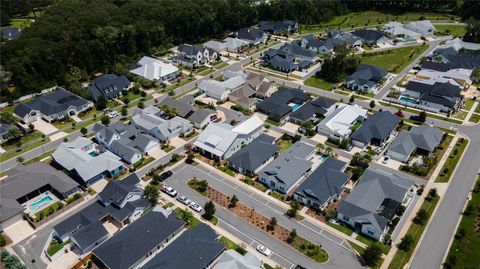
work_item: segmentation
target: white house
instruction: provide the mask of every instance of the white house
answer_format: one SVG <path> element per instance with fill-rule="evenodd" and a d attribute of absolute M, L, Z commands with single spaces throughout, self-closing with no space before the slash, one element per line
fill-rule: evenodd
<path fill-rule="evenodd" d="M 435 34 L 436 30 L 436 29 L 432 23 L 428 20 L 421 20 L 423 21 L 418 21 L 406 23 L 404 26 L 404 28 L 421 34 L 423 36 L 431 36 Z"/>
<path fill-rule="evenodd" d="M 134 74 L 153 81 L 167 81 L 177 77 L 180 73 L 179 69 L 173 65 L 151 57 L 145 56 L 138 62 L 138 66 L 129 71 Z"/>
<path fill-rule="evenodd" d="M 215 99 L 223 101 L 227 99 L 229 94 L 235 89 L 245 84 L 245 76 L 236 76 L 223 81 L 209 80 L 205 80 L 201 81 L 198 85 L 199 90 L 203 91 L 208 96 Z"/>
<path fill-rule="evenodd" d="M 340 104 L 337 109 L 336 109 L 325 117 L 316 127 L 318 133 L 329 137 L 333 139 L 342 140 L 348 137 L 352 133 L 351 129 L 356 122 L 361 122 L 365 120 L 367 116 L 368 111 L 362 108 L 357 105 L 352 105 Z"/>

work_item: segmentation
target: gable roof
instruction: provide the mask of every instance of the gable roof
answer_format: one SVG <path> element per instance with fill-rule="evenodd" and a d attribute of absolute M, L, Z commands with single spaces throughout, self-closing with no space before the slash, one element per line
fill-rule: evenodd
<path fill-rule="evenodd" d="M 130 86 L 130 82 L 125 75 L 117 76 L 113 74 L 106 74 L 92 80 L 91 84 L 88 90 L 92 95 L 95 100 L 101 95 L 105 96 L 109 98 L 112 96 L 116 95 L 123 90 L 126 89 Z"/>
<path fill-rule="evenodd" d="M 165 105 L 171 108 L 175 108 L 177 113 L 179 117 L 184 117 L 189 113 L 192 111 L 193 106 L 185 102 L 171 98 L 170 96 L 166 96 L 164 99 L 159 102 L 158 107 L 162 108 L 164 104 Z"/>
<path fill-rule="evenodd" d="M 385 37 L 385 35 L 383 32 L 376 30 L 364 29 L 360 29 L 352 32 L 352 34 L 364 40 L 371 41 L 377 41 L 383 37 Z"/>
<path fill-rule="evenodd" d="M 57 90 L 47 94 L 35 98 L 31 101 L 20 105 L 15 108 L 14 113 L 22 118 L 27 114 L 34 110 L 36 111 L 40 111 L 43 115 L 50 116 L 58 113 L 65 112 L 71 107 L 75 107 L 78 108 L 89 104 L 88 101 L 62 88 L 57 87 Z"/>
<path fill-rule="evenodd" d="M 137 262 L 154 248 L 184 226 L 185 222 L 176 218 L 174 213 L 167 216 L 160 212 L 154 210 L 145 215 L 129 225 L 122 230 L 111 237 L 93 250 L 94 255 L 102 261 L 108 267 L 113 269 L 128 269 Z"/>
<path fill-rule="evenodd" d="M 360 64 L 355 72 L 349 76 L 345 80 L 347 83 L 353 81 L 358 85 L 369 85 L 369 86 L 373 85 L 377 83 L 388 75 L 388 72 L 386 71 L 382 68 L 376 66 L 364 64 Z"/>
<path fill-rule="evenodd" d="M 427 32 L 431 29 L 434 31 L 436 31 L 436 29 L 432 23 L 428 20 L 420 20 L 422 21 L 417 21 L 409 22 L 404 25 L 405 28 L 416 32 Z M 433 31 L 432 34 L 434 33 Z"/>
<path fill-rule="evenodd" d="M 413 91 L 421 93 L 420 100 L 426 101 L 443 105 L 448 107 L 452 107 L 456 104 L 459 99 L 463 98 L 460 93 L 461 93 L 461 88 L 455 85 L 448 83 L 444 83 L 436 82 L 432 85 L 418 82 L 414 81 L 409 81 L 406 87 L 407 90 Z"/>
<path fill-rule="evenodd" d="M 106 229 L 103 225 L 101 221 L 95 221 L 82 227 L 70 236 L 79 247 L 80 247 L 82 251 L 95 244 L 101 239 L 109 235 L 108 231 Z"/>
<path fill-rule="evenodd" d="M 238 38 L 245 40 L 254 41 L 263 37 L 265 33 L 263 30 L 256 28 L 242 28 L 236 32 Z"/>
<path fill-rule="evenodd" d="M 298 119 L 304 121 L 309 119 L 313 116 L 316 115 L 325 116 L 325 115 L 330 107 L 334 105 L 336 101 L 332 99 L 324 97 L 317 97 L 317 98 L 304 104 L 299 108 L 290 114 L 290 118 L 293 118 Z"/>
<path fill-rule="evenodd" d="M 142 191 L 136 186 L 139 184 L 139 178 L 134 172 L 127 177 L 122 180 L 109 180 L 107 184 L 102 191 L 98 194 L 101 200 L 105 203 L 111 201 L 118 204 L 124 199 L 125 199 L 129 192 L 138 192 Z"/>
<path fill-rule="evenodd" d="M 382 111 L 375 113 L 367 119 L 365 123 L 352 134 L 351 138 L 354 140 L 360 141 L 364 143 L 368 143 L 374 138 L 382 141 L 387 138 L 400 122 L 400 118 L 388 111 Z"/>
<path fill-rule="evenodd" d="M 212 116 L 210 115 L 215 114 L 215 111 L 208 109 L 199 109 L 195 108 L 193 113 L 188 117 L 188 120 L 195 124 L 199 124 L 203 122 L 206 118 Z"/>
<path fill-rule="evenodd" d="M 198 88 L 202 91 L 204 91 L 207 95 L 214 96 L 219 96 L 223 94 L 223 93 L 227 91 L 231 91 L 239 87 L 245 83 L 245 80 L 243 76 L 236 76 L 223 81 L 217 81 L 212 79 L 210 80 L 203 80 L 198 84 Z"/>
<path fill-rule="evenodd" d="M 296 194 L 310 200 L 314 201 L 320 205 L 322 205 L 334 195 L 338 195 L 343 191 L 341 190 L 351 176 L 341 171 L 348 163 L 329 157 L 315 170 L 314 170 L 302 184 L 296 189 L 295 194 Z"/>
<path fill-rule="evenodd" d="M 376 171 L 371 168 L 367 168 L 355 187 L 351 192 L 347 199 L 341 201 L 337 210 L 340 213 L 363 224 L 372 224 L 378 231 L 383 231 L 393 216 L 398 205 L 402 203 L 406 194 L 413 185 L 412 181 L 407 179 L 401 178 L 395 175 L 388 176 Z"/>
<path fill-rule="evenodd" d="M 258 104 L 257 103 L 257 107 L 270 114 L 274 114 L 278 115 L 283 116 L 291 112 L 291 107 L 287 105 L 292 101 L 296 101 L 302 103 L 306 101 L 310 98 L 310 95 L 302 91 L 302 90 L 284 87 L 282 87 L 268 98 Z"/>
<path fill-rule="evenodd" d="M 187 44 L 180 44 L 177 49 L 179 52 L 188 56 L 196 56 L 198 53 L 199 52 L 203 54 L 205 48 L 198 46 Z"/>
<path fill-rule="evenodd" d="M 280 147 L 267 141 L 269 140 L 259 136 L 254 140 L 250 143 L 232 155 L 227 161 L 232 164 L 236 167 L 239 167 L 253 172 L 257 169 L 269 159 L 277 152 L 279 151 Z"/>
<path fill-rule="evenodd" d="M 403 154 L 408 156 L 417 148 L 431 152 L 439 145 L 442 139 L 443 135 L 442 131 L 435 127 L 427 125 L 420 126 L 415 126 L 410 129 L 410 131 L 405 131 L 401 132 L 389 146 L 388 149 L 389 152 L 395 152 Z"/>
<path fill-rule="evenodd" d="M 206 268 L 222 253 L 225 248 L 225 246 L 217 240 L 219 236 L 214 230 L 207 225 L 202 223 L 192 229 L 186 231 L 157 255 L 145 264 L 142 268 L 145 269 L 156 269 L 160 268 L 165 269 L 202 269 Z"/>
<path fill-rule="evenodd" d="M 360 118 L 362 119 L 366 118 L 368 111 L 356 105 L 352 105 L 340 104 L 335 110 L 327 115 L 317 126 L 317 128 L 326 128 L 333 132 L 343 135 L 347 135 L 349 133 L 350 129 L 354 122 Z"/>
<path fill-rule="evenodd" d="M 237 252 L 233 248 L 224 252 L 219 258 L 213 269 L 259 269 L 263 268 L 261 260 L 252 253 L 248 252 L 243 256 Z"/>
<path fill-rule="evenodd" d="M 158 80 L 165 76 L 166 76 L 179 71 L 177 67 L 173 65 L 151 57 L 145 56 L 138 61 L 137 67 L 129 71 L 134 74 L 145 78 L 149 80 Z"/>

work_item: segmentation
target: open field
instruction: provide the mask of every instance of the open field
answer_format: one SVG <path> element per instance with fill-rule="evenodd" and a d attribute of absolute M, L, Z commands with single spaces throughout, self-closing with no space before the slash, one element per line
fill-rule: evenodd
<path fill-rule="evenodd" d="M 333 83 L 326 81 L 323 79 L 316 76 L 312 76 L 305 81 L 304 84 L 310 86 L 324 90 L 329 91 L 333 91 L 331 90 L 339 84 L 337 83 Z"/>
<path fill-rule="evenodd" d="M 420 45 L 416 46 L 412 46 L 388 50 L 379 52 L 371 53 L 364 53 L 361 58 L 361 63 L 375 65 L 383 68 L 389 72 L 395 73 L 400 71 L 404 69 L 413 61 L 424 51 L 429 47 L 427 46 Z"/>
<path fill-rule="evenodd" d="M 466 26 L 462 25 L 435 25 L 435 29 L 436 28 L 438 32 L 443 33 L 446 35 L 451 35 L 454 37 L 462 37 L 465 35 L 466 31 Z"/>

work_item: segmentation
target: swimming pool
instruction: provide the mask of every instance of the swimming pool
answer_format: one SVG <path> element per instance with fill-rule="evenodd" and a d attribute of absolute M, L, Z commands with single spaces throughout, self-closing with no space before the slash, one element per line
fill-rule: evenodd
<path fill-rule="evenodd" d="M 93 157 L 95 157 L 99 155 L 100 154 L 95 151 L 93 151 L 88 154 L 91 155 Z"/>
<path fill-rule="evenodd" d="M 291 106 L 291 111 L 293 112 L 297 110 L 301 105 L 292 103 L 293 104 L 289 104 L 290 108 Z"/>
<path fill-rule="evenodd" d="M 417 102 L 417 101 L 413 99 L 405 97 L 400 97 L 399 100 L 402 101 L 414 104 L 418 103 Z"/>
<path fill-rule="evenodd" d="M 53 198 L 49 196 L 46 196 L 36 201 L 29 206 L 31 212 L 35 212 L 36 211 L 45 204 L 46 204 L 50 203 L 53 199 Z"/>

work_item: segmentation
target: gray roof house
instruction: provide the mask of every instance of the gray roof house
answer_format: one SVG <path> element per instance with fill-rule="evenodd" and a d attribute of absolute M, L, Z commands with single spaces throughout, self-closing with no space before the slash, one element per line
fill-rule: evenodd
<path fill-rule="evenodd" d="M 413 186 L 413 181 L 395 176 L 388 176 L 375 170 L 368 168 L 359 180 L 356 186 L 351 192 L 347 199 L 341 201 L 337 209 L 338 213 L 337 218 L 338 220 L 346 223 L 352 227 L 360 229 L 361 233 L 377 240 L 382 240 L 385 233 L 387 232 L 388 224 L 394 216 L 397 209 L 404 201 L 406 197 L 416 195 L 412 192 Z"/>
<path fill-rule="evenodd" d="M 185 222 L 176 218 L 174 213 L 169 213 L 157 208 L 137 220 L 104 242 L 93 250 L 94 257 L 98 259 L 101 264 L 97 264 L 100 268 L 121 269 L 128 269 L 138 266 L 149 256 L 160 249 L 170 240 L 180 233 L 184 228 Z"/>
<path fill-rule="evenodd" d="M 356 91 L 364 92 L 373 93 L 377 91 L 381 85 L 383 80 L 388 76 L 388 72 L 381 68 L 376 66 L 364 64 L 360 64 L 355 72 L 346 78 L 345 81 L 346 88 Z"/>
<path fill-rule="evenodd" d="M 107 100 L 111 100 L 116 98 L 122 95 L 122 91 L 130 88 L 130 82 L 125 75 L 118 76 L 113 74 L 106 74 L 92 80 L 90 87 L 88 87 L 88 90 L 91 94 L 94 100 L 97 100 L 99 96 L 104 96 Z"/>
<path fill-rule="evenodd" d="M 120 174 L 124 171 L 124 166 L 119 157 L 108 151 L 106 151 L 90 140 L 84 137 L 77 137 L 76 139 L 70 142 L 64 142 L 60 144 L 52 155 L 55 164 L 60 166 L 69 172 L 72 177 L 82 186 L 87 187 L 96 182 L 106 177 L 113 177 Z"/>
<path fill-rule="evenodd" d="M 231 249 L 224 252 L 218 259 L 212 269 L 260 269 L 264 268 L 262 262 L 254 253 L 248 252 L 244 255 L 240 254 L 233 249 Z"/>
<path fill-rule="evenodd" d="M 299 45 L 303 48 L 309 49 L 318 54 L 326 54 L 332 52 L 334 48 L 334 43 L 331 39 L 323 40 L 316 39 L 312 34 L 310 34 L 305 36 L 298 41 Z"/>
<path fill-rule="evenodd" d="M 133 164 L 141 160 L 145 154 L 159 145 L 159 141 L 155 138 L 148 134 L 141 133 L 134 125 L 126 125 L 121 122 L 117 122 L 107 127 L 99 123 L 94 124 L 93 131 L 95 132 L 95 136 L 98 142 L 112 152 L 120 157 L 129 164 Z"/>
<path fill-rule="evenodd" d="M 377 30 L 365 29 L 360 29 L 352 32 L 352 36 L 353 35 L 359 38 L 363 41 L 363 43 L 371 46 L 375 45 L 379 45 L 391 43 L 391 40 L 382 32 Z"/>
<path fill-rule="evenodd" d="M 298 182 L 307 176 L 307 174 L 311 169 L 312 163 L 310 160 L 315 152 L 315 148 L 303 142 L 297 141 L 290 147 L 271 162 L 263 169 L 260 171 L 258 180 L 269 188 L 284 194 L 288 194 L 295 187 Z"/>
<path fill-rule="evenodd" d="M 77 114 L 86 110 L 93 106 L 93 103 L 86 100 L 62 88 L 58 88 L 55 91 L 35 98 L 31 101 L 24 104 L 20 104 L 14 109 L 14 114 L 20 118 L 23 122 L 28 123 L 35 121 L 40 117 L 48 121 L 60 120 Z"/>
<path fill-rule="evenodd" d="M 205 93 L 207 96 L 221 101 L 226 100 L 229 94 L 236 89 L 245 84 L 245 75 L 238 75 L 227 79 L 223 81 L 219 81 L 211 79 L 209 80 L 202 80 L 198 85 L 199 90 Z"/>
<path fill-rule="evenodd" d="M 187 118 L 191 115 L 193 107 L 190 103 L 186 102 L 181 99 L 174 99 L 167 95 L 160 101 L 159 100 L 158 107 L 161 108 L 164 106 L 166 106 L 170 108 L 171 109 L 175 109 L 177 113 L 177 115 L 183 118 Z"/>
<path fill-rule="evenodd" d="M 327 114 L 333 110 L 335 102 L 335 100 L 324 97 L 317 97 L 316 99 L 307 102 L 300 107 L 289 115 L 289 121 L 300 125 L 306 121 L 310 120 L 315 121 L 323 118 Z"/>
<path fill-rule="evenodd" d="M 317 60 L 317 56 L 315 52 L 309 49 L 303 48 L 299 45 L 295 43 L 290 44 L 286 42 L 283 46 L 277 49 L 270 49 L 264 53 L 263 60 L 264 65 L 268 65 L 273 69 L 288 73 L 297 70 L 301 70 L 307 68 Z"/>
<path fill-rule="evenodd" d="M 351 137 L 353 145 L 363 148 L 365 146 L 371 143 L 378 145 L 382 144 L 388 140 L 391 134 L 396 128 L 400 122 L 400 118 L 388 111 L 382 111 L 375 113 L 367 119 L 365 123 L 352 134 Z"/>
<path fill-rule="evenodd" d="M 240 39 L 252 45 L 258 45 L 261 43 L 265 43 L 268 37 L 267 33 L 262 30 L 258 28 L 243 28 L 235 32 L 235 36 Z"/>
<path fill-rule="evenodd" d="M 271 119 L 279 122 L 283 120 L 290 112 L 294 112 L 301 105 L 310 99 L 310 95 L 306 93 L 301 90 L 297 89 L 282 87 L 268 98 L 264 100 L 260 103 L 256 105 L 257 110 L 267 115 Z"/>
<path fill-rule="evenodd" d="M 292 20 L 285 20 L 277 22 L 263 21 L 259 21 L 259 28 L 267 32 L 274 34 L 293 33 L 297 31 L 298 31 L 298 23 Z"/>
<path fill-rule="evenodd" d="M 180 44 L 177 48 L 177 55 L 169 59 L 176 63 L 181 64 L 190 68 L 195 68 L 203 65 L 217 59 L 218 55 L 216 51 L 212 49 L 188 44 Z"/>
<path fill-rule="evenodd" d="M 7 171 L 6 170 L 7 177 L 0 181 L 0 202 L 1 206 L 0 223 L 0 231 L 21 220 L 25 209 L 22 204 L 46 192 L 50 192 L 61 199 L 63 199 L 79 190 L 79 184 L 65 174 L 49 165 L 41 162 L 37 162 L 29 165 L 19 165 Z"/>
<path fill-rule="evenodd" d="M 329 41 L 330 40 L 333 44 L 334 48 L 339 46 L 344 45 L 349 48 L 362 47 L 363 43 L 361 39 L 353 35 L 349 32 L 345 32 L 341 30 L 332 30 L 328 32 Z"/>
<path fill-rule="evenodd" d="M 217 240 L 219 236 L 214 230 L 207 225 L 202 223 L 195 227 L 184 232 L 176 239 L 158 254 L 146 263 L 141 269 L 156 269 L 160 268 L 165 269 L 202 269 L 207 268 L 221 255 L 225 248 L 223 244 Z"/>
<path fill-rule="evenodd" d="M 272 144 L 274 138 L 264 134 L 261 135 L 252 141 L 252 142 L 235 153 L 227 160 L 229 166 L 243 174 L 250 176 L 257 174 L 261 169 L 273 159 L 280 148 L 278 145 Z"/>
<path fill-rule="evenodd" d="M 438 128 L 426 125 L 412 127 L 409 131 L 402 131 L 388 147 L 387 155 L 396 160 L 403 162 L 407 162 L 411 154 L 416 150 L 422 153 L 428 154 L 433 152 L 438 146 L 441 142 L 443 137 L 443 132 Z"/>
<path fill-rule="evenodd" d="M 429 84 L 413 81 L 409 81 L 406 87 L 405 94 L 418 99 L 419 104 L 433 108 L 443 112 L 454 111 L 461 109 L 463 102 L 463 97 L 461 94 L 462 89 L 458 86 L 452 84 L 448 82 L 443 83 L 441 82 L 436 82 L 433 84 Z"/>
<path fill-rule="evenodd" d="M 149 134 L 162 142 L 165 142 L 178 136 L 182 133 L 186 135 L 193 131 L 193 127 L 190 121 L 180 117 L 176 116 L 170 119 L 164 119 L 161 110 L 156 107 L 152 106 L 144 109 L 137 109 L 133 112 L 131 120 L 132 124 L 139 128 L 144 132 Z"/>
<path fill-rule="evenodd" d="M 12 124 L 10 124 L 4 123 L 0 121 L 0 143 L 2 143 L 8 139 L 7 135 L 9 131 L 10 130 L 12 129 L 19 130 L 18 127 Z"/>
<path fill-rule="evenodd" d="M 210 123 L 216 114 L 216 112 L 210 109 L 193 108 L 193 112 L 187 119 L 192 123 L 195 128 L 200 129 L 204 128 L 205 127 Z"/>
<path fill-rule="evenodd" d="M 338 199 L 343 191 L 344 186 L 348 181 L 351 176 L 343 171 L 347 164 L 348 163 L 328 157 L 321 165 L 310 174 L 306 180 L 301 183 L 294 193 L 293 198 L 300 203 L 316 210 L 322 211 L 332 202 Z"/>

